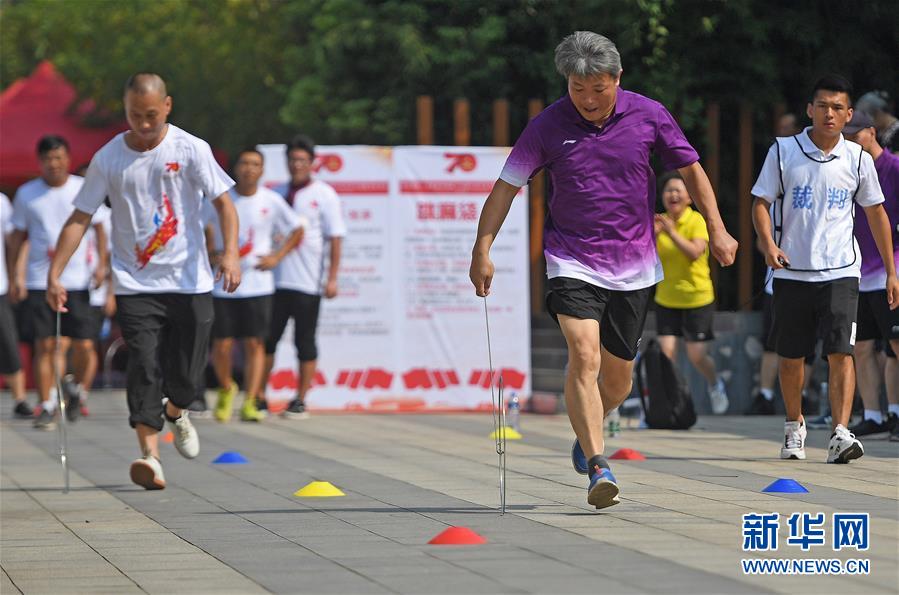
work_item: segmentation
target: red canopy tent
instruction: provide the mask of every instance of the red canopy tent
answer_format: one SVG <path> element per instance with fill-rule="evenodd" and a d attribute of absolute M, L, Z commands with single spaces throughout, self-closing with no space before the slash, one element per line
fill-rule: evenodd
<path fill-rule="evenodd" d="M 69 143 L 73 168 L 88 163 L 96 151 L 116 134 L 128 128 L 124 121 L 101 128 L 89 127 L 82 123 L 84 115 L 92 109 L 93 103 L 88 100 L 76 105 L 77 94 L 75 89 L 54 67 L 48 60 L 40 63 L 29 77 L 16 81 L 0 94 L 0 186 L 10 188 L 15 187 L 39 174 L 36 146 L 42 136 L 50 134 L 60 135 Z"/>

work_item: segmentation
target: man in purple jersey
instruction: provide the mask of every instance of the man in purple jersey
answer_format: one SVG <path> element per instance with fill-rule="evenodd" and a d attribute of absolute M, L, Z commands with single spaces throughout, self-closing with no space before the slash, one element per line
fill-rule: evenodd
<path fill-rule="evenodd" d="M 560 326 L 568 345 L 569 361 L 565 387 L 566 409 L 577 437 L 571 454 L 576 471 L 590 476 L 587 501 L 598 509 L 617 504 L 619 489 L 604 457 L 603 415 L 617 407 L 631 391 L 633 366 L 653 286 L 662 279 L 662 269 L 656 252 L 653 228 L 656 183 L 649 157 L 656 152 L 667 170 L 678 170 L 708 225 L 710 251 L 723 266 L 733 264 L 738 243 L 727 233 L 718 211 L 713 191 L 696 153 L 669 112 L 658 102 L 618 88 L 622 70 L 618 50 L 610 40 L 593 32 L 580 31 L 566 37 L 555 50 L 555 67 L 567 80 L 569 92 L 532 120 L 518 139 L 483 208 L 469 274 L 478 296 L 488 296 L 495 269 L 488 252 L 518 191 L 540 169 L 548 170 L 553 188 L 543 239 L 548 278 L 547 309 Z"/>
<path fill-rule="evenodd" d="M 891 310 L 887 300 L 886 275 L 870 226 L 860 206 L 856 205 L 856 212 L 854 230 L 862 258 L 858 308 L 858 326 L 855 350 L 855 363 L 858 389 L 864 403 L 864 419 L 849 430 L 857 436 L 879 434 L 889 432 L 890 440 L 899 441 L 899 361 L 895 358 L 899 350 L 899 308 Z M 846 138 L 859 144 L 872 156 L 885 200 L 883 204 L 888 216 L 892 238 L 895 262 L 899 262 L 899 156 L 884 149 L 877 140 L 875 124 L 870 115 L 858 109 L 842 132 Z M 882 378 L 876 360 L 874 345 L 876 338 L 884 341 L 887 359 Z M 882 379 L 885 383 L 888 402 L 888 416 L 884 419 L 879 400 L 880 388 Z"/>

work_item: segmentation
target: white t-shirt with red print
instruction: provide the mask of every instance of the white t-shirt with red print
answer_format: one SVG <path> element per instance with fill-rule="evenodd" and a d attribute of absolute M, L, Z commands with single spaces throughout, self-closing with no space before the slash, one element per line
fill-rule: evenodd
<path fill-rule="evenodd" d="M 288 289 L 314 295 L 321 295 L 325 279 L 326 256 L 324 248 L 325 240 L 346 235 L 346 226 L 342 214 L 340 201 L 334 189 L 325 182 L 314 180 L 294 193 L 292 209 L 308 221 L 302 242 L 283 259 L 275 271 L 275 284 L 278 289 Z M 273 189 L 286 199 L 290 191 L 289 185 L 285 184 Z"/>
<path fill-rule="evenodd" d="M 149 293 L 173 293 L 194 294 L 212 292 L 213 277 L 205 249 L 205 240 L 200 212 L 204 198 L 215 199 L 233 186 L 234 182 L 216 162 L 208 143 L 169 123 L 164 139 L 152 150 L 141 152 L 129 148 L 125 142 L 125 133 L 119 134 L 97 152 L 89 167 L 83 188 L 75 200 L 75 208 L 93 214 L 108 195 L 111 204 L 112 234 L 111 248 L 114 289 L 117 295 Z"/>
<path fill-rule="evenodd" d="M 213 295 L 218 298 L 245 298 L 269 295 L 275 292 L 274 271 L 264 271 L 256 268 L 259 258 L 272 253 L 275 249 L 275 237 L 287 239 L 296 229 L 307 226 L 300 215 L 294 212 L 280 195 L 260 185 L 255 194 L 250 196 L 240 195 L 235 189 L 231 189 L 230 194 L 239 218 L 238 242 L 241 266 L 241 283 L 235 292 L 229 294 L 223 290 L 220 282 L 215 285 Z M 207 203 L 204 218 L 213 229 L 215 250 L 222 250 L 224 245 L 217 213 L 212 205 Z"/>
<path fill-rule="evenodd" d="M 83 185 L 83 178 L 70 174 L 65 184 L 53 188 L 39 178 L 29 181 L 18 189 L 14 198 L 12 224 L 15 229 L 27 232 L 29 245 L 25 283 L 28 290 L 46 290 L 49 268 L 61 230 L 76 207 L 72 204 Z M 87 290 L 90 282 L 91 271 L 88 265 L 87 241 L 82 241 L 70 259 L 60 278 L 60 282 L 65 289 L 72 291 Z"/>

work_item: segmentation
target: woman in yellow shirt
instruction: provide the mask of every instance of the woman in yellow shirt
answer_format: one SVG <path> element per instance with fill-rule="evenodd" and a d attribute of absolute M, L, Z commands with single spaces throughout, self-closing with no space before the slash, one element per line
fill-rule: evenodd
<path fill-rule="evenodd" d="M 723 381 L 716 371 L 714 362 L 708 354 L 707 345 L 714 338 L 712 330 L 715 297 L 709 269 L 708 231 L 702 215 L 690 207 L 692 202 L 682 178 L 676 171 L 662 177 L 662 200 L 666 213 L 655 215 L 655 228 L 657 249 L 664 272 L 664 280 L 657 285 L 655 295 L 658 339 L 661 349 L 673 361 L 676 355 L 677 337 L 684 337 L 689 362 L 706 378 L 712 411 L 716 414 L 724 414 L 728 407 L 728 399 Z"/>

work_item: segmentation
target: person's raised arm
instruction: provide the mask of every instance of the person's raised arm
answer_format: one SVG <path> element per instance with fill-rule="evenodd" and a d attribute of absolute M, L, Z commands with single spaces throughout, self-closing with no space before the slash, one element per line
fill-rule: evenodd
<path fill-rule="evenodd" d="M 489 295 L 495 268 L 489 256 L 490 249 L 511 207 L 512 202 L 520 188 L 499 179 L 494 185 L 483 206 L 479 221 L 476 240 L 472 252 L 472 258 L 470 268 L 470 279 L 474 286 L 477 296 L 482 297 Z"/>
<path fill-rule="evenodd" d="M 886 286 L 887 298 L 890 309 L 893 310 L 899 307 L 899 279 L 897 279 L 889 218 L 882 203 L 873 206 L 864 207 L 864 211 L 887 274 Z"/>
<path fill-rule="evenodd" d="M 728 233 L 721 217 L 711 184 L 704 170 L 698 161 L 677 170 L 683 179 L 688 192 L 694 203 L 706 221 L 709 237 L 709 244 L 711 253 L 722 266 L 728 266 L 734 263 L 738 245 L 737 241 Z"/>
<path fill-rule="evenodd" d="M 222 288 L 228 293 L 233 293 L 239 285 L 241 280 L 241 273 L 238 243 L 238 235 L 239 221 L 237 212 L 229 195 L 225 192 L 214 199 L 212 203 L 217 212 L 220 225 L 224 248 L 220 264 L 216 273 L 215 280 L 223 279 Z"/>
<path fill-rule="evenodd" d="M 75 209 L 65 223 L 59 236 L 49 269 L 47 283 L 46 300 L 53 310 L 59 312 L 67 312 L 65 305 L 67 298 L 67 292 L 60 282 L 60 276 L 83 238 L 91 223 L 92 215 L 79 210 Z"/>

